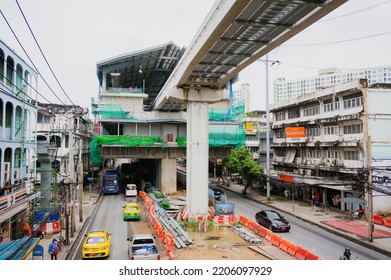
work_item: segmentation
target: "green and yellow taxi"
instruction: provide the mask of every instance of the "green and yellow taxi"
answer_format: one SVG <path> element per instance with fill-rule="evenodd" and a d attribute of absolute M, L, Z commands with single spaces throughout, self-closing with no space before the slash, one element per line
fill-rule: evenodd
<path fill-rule="evenodd" d="M 124 206 L 123 207 L 123 220 L 139 220 L 141 219 L 140 212 L 140 208 L 138 204 L 136 203 L 128 203 Z"/>
<path fill-rule="evenodd" d="M 89 233 L 85 235 L 85 239 L 83 243 L 82 252 L 82 257 L 83 259 L 94 258 L 104 258 L 108 257 L 110 253 L 111 241 L 111 234 L 106 231 L 90 231 Z"/>

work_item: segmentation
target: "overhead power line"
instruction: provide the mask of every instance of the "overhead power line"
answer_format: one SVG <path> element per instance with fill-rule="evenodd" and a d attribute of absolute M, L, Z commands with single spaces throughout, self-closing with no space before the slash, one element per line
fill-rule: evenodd
<path fill-rule="evenodd" d="M 7 19 L 1 9 L 0 12 L 5 21 L 16 39 L 20 46 L 23 50 L 25 54 L 28 58 L 30 62 L 34 67 L 37 72 L 41 77 L 44 82 L 50 90 L 57 98 L 63 105 L 66 105 L 58 96 L 49 85 L 40 72 L 32 60 L 23 46 L 20 41 L 18 37 L 15 33 Z"/>
<path fill-rule="evenodd" d="M 336 41 L 319 43 L 307 44 L 288 44 L 285 46 L 296 47 L 315 46 L 329 45 L 350 42 L 367 39 L 370 38 L 382 36 L 386 35 L 391 34 L 391 31 L 387 31 L 389 32 L 385 32 L 371 35 L 361 37 L 351 38 L 349 39 Z"/>
<path fill-rule="evenodd" d="M 38 42 L 25 16 L 24 13 L 17 0 L 16 1 L 16 2 L 21 13 L 25 21 L 25 22 L 29 29 L 34 39 L 34 40 L 38 47 L 46 63 L 54 77 L 61 89 L 65 95 L 72 104 L 74 107 L 75 105 L 69 97 L 67 93 L 65 91 L 63 87 L 59 81 L 52 68 L 49 63 Z"/>
<path fill-rule="evenodd" d="M 387 4 L 391 3 L 391 1 L 389 0 L 387 0 L 382 2 L 365 8 L 358 10 L 350 12 L 349 13 L 338 16 L 333 17 L 320 20 L 318 21 L 321 22 L 325 22 L 337 19 L 342 18 L 356 14 L 363 12 L 365 12 L 373 8 L 374 8 Z"/>

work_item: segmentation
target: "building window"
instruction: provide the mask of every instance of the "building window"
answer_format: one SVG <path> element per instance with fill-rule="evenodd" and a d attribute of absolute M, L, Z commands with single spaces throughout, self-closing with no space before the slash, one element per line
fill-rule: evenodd
<path fill-rule="evenodd" d="M 276 149 L 276 156 L 278 157 L 282 157 L 286 156 L 286 150 L 284 149 Z"/>
<path fill-rule="evenodd" d="M 344 109 L 355 108 L 355 107 L 359 107 L 363 105 L 363 101 L 361 93 L 347 96 L 346 95 L 343 99 Z"/>
<path fill-rule="evenodd" d="M 303 112 L 304 116 L 310 116 L 315 115 L 320 113 L 319 105 L 318 104 L 316 105 L 308 106 L 305 108 L 304 108 Z"/>
<path fill-rule="evenodd" d="M 290 110 L 289 109 L 288 116 L 289 119 L 300 118 L 300 110 L 299 108 L 295 108 Z"/>
<path fill-rule="evenodd" d="M 324 112 L 334 111 L 335 110 L 339 110 L 340 108 L 339 103 L 339 99 L 337 98 L 335 98 L 334 101 L 331 99 L 323 102 L 324 106 Z"/>
<path fill-rule="evenodd" d="M 338 159 L 339 157 L 339 151 L 337 150 L 327 150 L 326 152 L 327 158 L 334 159 Z"/>
<path fill-rule="evenodd" d="M 308 150 L 307 156 L 309 157 L 307 158 L 312 158 L 317 159 L 321 158 L 321 154 L 320 150 Z"/>
<path fill-rule="evenodd" d="M 275 131 L 276 137 L 277 138 L 285 138 L 285 129 L 279 129 Z"/>
<path fill-rule="evenodd" d="M 280 112 L 276 113 L 276 121 L 286 120 L 285 119 L 285 112 Z"/>
<path fill-rule="evenodd" d="M 363 132 L 363 127 L 362 123 L 358 124 L 353 124 L 345 125 L 343 126 L 343 130 L 344 134 L 359 134 Z"/>
<path fill-rule="evenodd" d="M 311 137 L 312 135 L 312 137 L 316 136 L 320 136 L 320 128 L 318 127 L 307 127 L 306 132 L 307 133 L 307 137 Z"/>
<path fill-rule="evenodd" d="M 37 122 L 40 123 L 50 123 L 50 117 L 42 114 L 38 113 Z"/>
<path fill-rule="evenodd" d="M 347 160 L 360 160 L 360 157 L 358 152 L 356 151 L 344 151 L 344 159 Z"/>
<path fill-rule="evenodd" d="M 332 125 L 328 126 L 325 126 L 323 130 L 324 130 L 324 135 L 338 135 L 339 133 L 338 125 Z"/>

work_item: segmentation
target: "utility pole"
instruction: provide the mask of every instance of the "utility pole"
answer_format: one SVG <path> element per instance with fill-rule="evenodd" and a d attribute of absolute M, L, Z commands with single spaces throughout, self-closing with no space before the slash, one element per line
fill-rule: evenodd
<path fill-rule="evenodd" d="M 368 135 L 367 146 L 367 165 L 368 177 L 367 181 L 368 187 L 368 197 L 367 195 L 368 203 L 367 207 L 368 217 L 368 240 L 369 242 L 373 242 L 373 235 L 374 227 L 372 219 L 373 219 L 373 206 L 372 185 L 372 180 L 371 159 L 372 161 L 371 152 L 371 136 Z"/>
<path fill-rule="evenodd" d="M 269 65 L 268 54 L 266 54 L 266 127 L 267 125 L 266 134 L 266 160 L 267 158 L 266 167 L 267 193 L 266 198 L 267 196 L 267 201 L 270 201 L 270 137 L 269 133 L 270 129 L 269 118 Z"/>
<path fill-rule="evenodd" d="M 70 178 L 69 182 L 70 186 L 71 198 L 72 202 L 71 203 L 71 237 L 74 237 L 75 229 L 75 184 L 74 186 L 75 178 L 74 157 L 74 112 L 72 112 L 71 115 L 70 119 L 69 140 L 69 170 Z"/>
<path fill-rule="evenodd" d="M 78 176 L 79 202 L 79 222 L 83 222 L 83 177 L 83 168 L 82 153 L 82 149 L 83 139 L 84 138 L 80 137 L 79 142 L 79 152 L 78 171 Z M 80 128 L 80 119 L 78 119 L 78 126 L 76 127 Z"/>

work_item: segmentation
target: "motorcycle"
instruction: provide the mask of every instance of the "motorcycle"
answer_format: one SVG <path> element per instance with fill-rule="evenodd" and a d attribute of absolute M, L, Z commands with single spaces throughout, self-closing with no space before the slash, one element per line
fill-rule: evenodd
<path fill-rule="evenodd" d="M 345 258 L 347 257 L 342 256 L 338 258 L 340 259 L 338 260 L 356 260 L 359 258 L 357 257 L 353 257 L 352 258 L 352 255 L 350 259 Z"/>
<path fill-rule="evenodd" d="M 44 236 L 44 232 L 42 231 L 35 231 L 34 233 L 34 237 L 36 237 L 42 239 L 43 239 Z"/>

